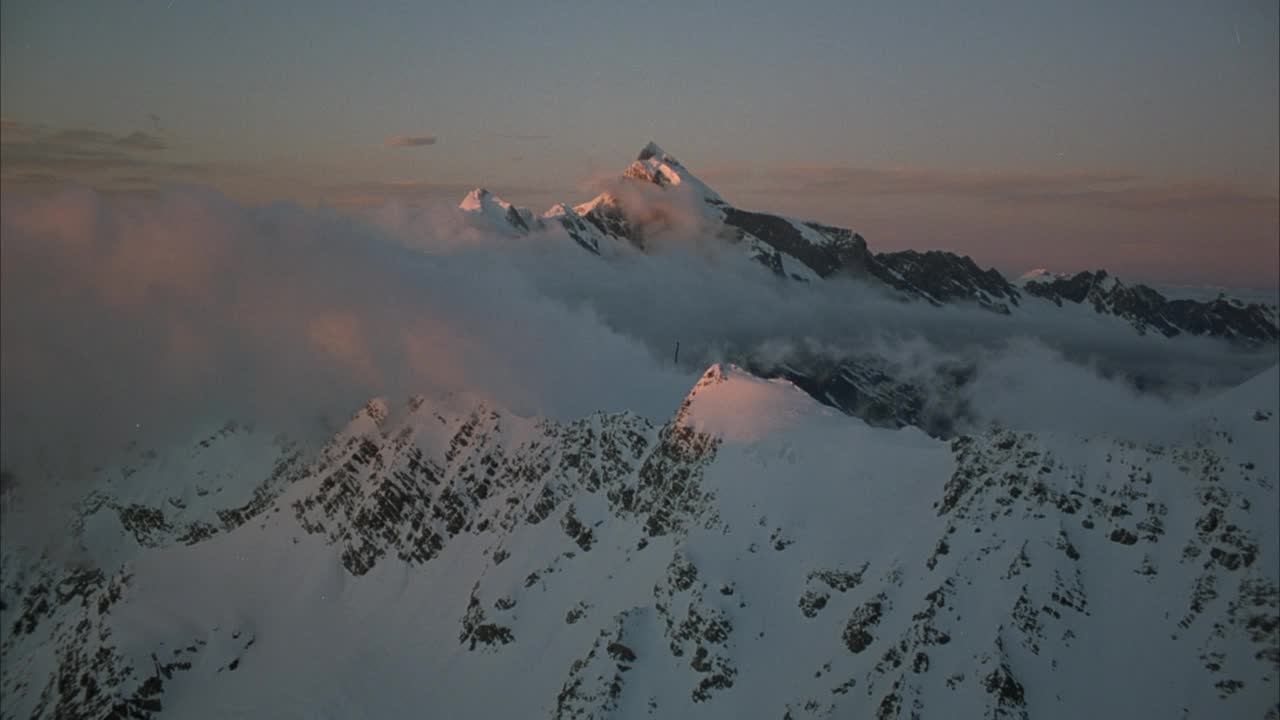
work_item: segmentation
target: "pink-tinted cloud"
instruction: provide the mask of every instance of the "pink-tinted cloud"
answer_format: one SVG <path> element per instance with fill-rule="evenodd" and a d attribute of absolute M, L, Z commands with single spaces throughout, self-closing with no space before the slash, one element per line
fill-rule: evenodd
<path fill-rule="evenodd" d="M 349 309 L 319 313 L 308 324 L 306 334 L 315 347 L 349 369 L 360 382 L 376 387 L 382 379 L 375 360 L 370 354 L 368 342 L 364 335 L 361 317 Z"/>

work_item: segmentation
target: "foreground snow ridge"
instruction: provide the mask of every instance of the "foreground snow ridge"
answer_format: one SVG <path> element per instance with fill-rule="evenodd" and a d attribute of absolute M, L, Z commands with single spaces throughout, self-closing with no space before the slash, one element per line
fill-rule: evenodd
<path fill-rule="evenodd" d="M 759 440 L 768 435 L 791 428 L 806 420 L 815 421 L 819 418 L 832 418 L 836 415 L 831 409 L 817 404 L 791 382 L 781 379 L 761 379 L 750 374 L 738 366 L 716 364 L 706 371 L 686 400 L 677 416 L 678 422 L 699 432 L 706 433 L 734 442 L 749 442 Z M 843 418 L 840 422 L 849 423 L 851 419 Z"/>
<path fill-rule="evenodd" d="M 915 429 L 879 429 L 820 405 L 790 384 L 717 364 L 704 373 L 670 421 L 658 427 L 632 414 L 596 414 L 569 424 L 522 418 L 466 395 L 370 402 L 324 447 L 311 452 L 247 426 L 232 425 L 156 456 L 141 454 L 131 472 L 84 502 L 79 529 L 94 560 L 71 569 L 4 547 L 3 717 L 194 717 L 257 716 L 612 717 L 1262 717 L 1276 711 L 1280 603 L 1277 592 L 1278 369 L 1184 418 L 1196 435 L 1176 444 L 1142 446 L 1100 438 L 1036 435 L 999 429 L 942 443 Z"/>

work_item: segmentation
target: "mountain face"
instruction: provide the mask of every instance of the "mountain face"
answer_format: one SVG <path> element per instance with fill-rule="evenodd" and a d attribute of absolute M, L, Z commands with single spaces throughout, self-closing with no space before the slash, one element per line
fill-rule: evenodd
<path fill-rule="evenodd" d="M 959 399 L 963 397 L 960 391 L 973 377 L 973 366 L 955 362 L 943 365 L 925 381 L 883 357 L 870 353 L 850 354 L 835 360 L 797 352 L 784 362 L 747 362 L 746 369 L 760 377 L 785 379 L 821 403 L 878 427 L 891 428 L 916 427 L 937 438 L 952 438 L 959 423 L 973 419 L 969 410 Z M 936 407 L 939 395 L 955 401 L 946 407 Z"/>
<path fill-rule="evenodd" d="M 1098 313 L 1114 315 L 1126 319 L 1141 333 L 1155 331 L 1169 338 L 1183 333 L 1251 342 L 1273 342 L 1280 338 L 1276 307 L 1259 304 L 1247 304 L 1223 297 L 1207 302 L 1188 300 L 1169 300 L 1158 292 L 1144 285 L 1127 286 L 1101 269 L 1095 272 L 1082 272 L 1070 277 L 1054 277 L 1047 279 L 1043 275 L 1026 281 L 1023 287 L 1028 294 L 1050 300 L 1060 307 L 1065 303 L 1090 306 Z"/>
<path fill-rule="evenodd" d="M 759 379 L 733 367 L 714 366 L 703 376 L 671 419 L 659 427 L 631 414 L 596 414 L 569 424 L 520 417 L 467 396 L 417 397 L 400 406 L 374 399 L 323 447 L 311 450 L 253 428 L 231 424 L 173 452 L 142 452 L 82 505 L 75 531 L 85 554 L 69 565 L 5 544 L 1 618 L 3 717 L 393 716 L 598 718 L 609 717 L 1274 717 L 1280 672 L 1280 541 L 1276 527 L 1280 369 L 1178 417 L 1184 432 L 1144 445 L 1100 437 L 1022 433 L 999 428 L 942 442 L 914 429 L 879 429 L 820 405 L 787 381 Z"/>
<path fill-rule="evenodd" d="M 527 209 L 516 207 L 484 188 L 476 188 L 470 192 L 458 206 L 460 210 L 474 216 L 487 229 L 508 235 L 526 236 L 534 232 L 542 232 L 554 227 L 559 227 L 582 248 L 594 254 L 600 254 L 602 237 L 595 228 L 572 209 L 562 204 L 556 205 L 541 216 L 536 216 Z"/>

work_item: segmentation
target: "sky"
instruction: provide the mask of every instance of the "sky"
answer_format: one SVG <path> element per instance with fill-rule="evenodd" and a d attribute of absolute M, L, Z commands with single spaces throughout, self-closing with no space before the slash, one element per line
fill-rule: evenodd
<path fill-rule="evenodd" d="M 0 6 L 0 178 L 4 192 L 40 192 L 74 181 L 112 192 L 143 191 L 171 183 L 209 185 L 239 202 L 264 205 L 282 200 L 352 209 L 459 199 L 478 184 L 540 211 L 556 201 L 583 202 L 654 139 L 734 204 L 853 227 L 877 250 L 946 248 L 1013 274 L 1036 266 L 1065 271 L 1104 267 L 1123 277 L 1155 283 L 1275 289 L 1280 283 L 1280 6 L 1275 2 L 888 3 L 814 2 L 482 3 L 200 2 L 166 0 L 108 3 L 5 0 Z"/>

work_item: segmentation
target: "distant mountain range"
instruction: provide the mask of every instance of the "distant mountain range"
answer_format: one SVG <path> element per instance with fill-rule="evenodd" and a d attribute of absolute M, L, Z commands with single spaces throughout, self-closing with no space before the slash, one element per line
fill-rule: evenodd
<path fill-rule="evenodd" d="M 772 214 L 749 211 L 732 206 L 672 156 L 651 142 L 622 174 L 621 181 L 648 184 L 666 190 L 676 189 L 699 206 L 705 226 L 725 243 L 736 246 L 775 275 L 804 283 L 849 276 L 881 287 L 907 300 L 933 304 L 970 303 L 997 313 L 1034 312 L 1041 301 L 1064 307 L 1076 306 L 1125 320 L 1140 334 L 1209 336 L 1246 344 L 1272 343 L 1280 339 L 1280 313 L 1274 305 L 1243 302 L 1223 296 L 1209 301 L 1172 300 L 1144 284 L 1125 284 L 1102 269 L 1065 276 L 1044 273 L 1011 281 L 994 269 L 982 269 L 968 257 L 942 251 L 871 253 L 863 236 L 851 230 Z M 621 243 L 644 251 L 648 234 L 664 229 L 664 218 L 651 207 L 633 208 L 617 193 L 606 192 L 574 208 L 560 203 L 542 215 L 514 206 L 480 187 L 468 194 L 459 207 L 483 219 L 486 225 L 516 236 L 558 228 L 589 252 L 600 254 Z"/>
<path fill-rule="evenodd" d="M 536 232 L 562 233 L 589 253 L 608 257 L 649 248 L 651 236 L 671 229 L 671 216 L 695 208 L 702 231 L 741 251 L 775 277 L 806 283 L 852 278 L 907 302 L 974 306 L 1000 315 L 1040 322 L 1056 311 L 1114 318 L 1137 334 L 1171 338 L 1184 335 L 1212 338 L 1247 348 L 1273 346 L 1280 338 L 1280 312 L 1275 305 L 1242 302 L 1222 295 L 1210 300 L 1169 299 L 1147 285 L 1125 283 L 1101 270 L 1064 276 L 1038 270 L 1012 281 L 993 268 L 983 269 L 969 258 L 944 251 L 872 253 L 862 235 L 844 228 L 736 208 L 655 143 L 648 144 L 615 183 L 623 191 L 631 184 L 660 188 L 656 201 L 651 191 L 645 202 L 629 201 L 621 191 L 607 191 L 576 207 L 558 204 L 542 215 L 514 206 L 481 187 L 468 194 L 459 207 L 483 227 L 517 237 Z M 909 376 L 887 359 L 869 352 L 832 359 L 798 352 L 787 358 L 730 357 L 759 376 L 786 378 L 823 403 L 876 424 L 891 427 L 916 425 L 937 436 L 948 437 L 963 407 L 942 414 L 925 410 L 929 393 L 952 393 L 971 378 L 972 368 L 954 363 L 926 381 Z M 1163 385 L 1162 377 L 1136 378 L 1146 389 Z M 671 193 L 669 207 L 660 201 Z"/>

